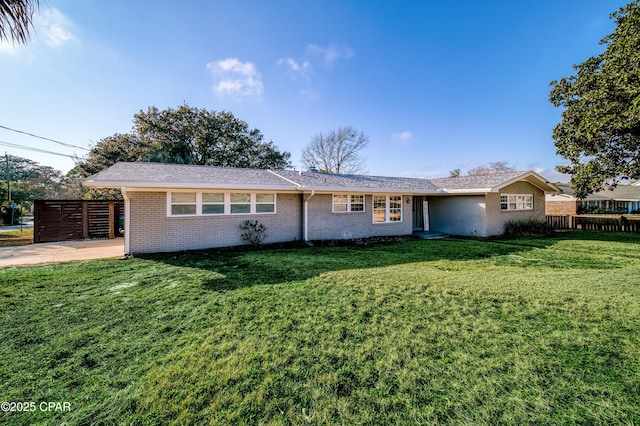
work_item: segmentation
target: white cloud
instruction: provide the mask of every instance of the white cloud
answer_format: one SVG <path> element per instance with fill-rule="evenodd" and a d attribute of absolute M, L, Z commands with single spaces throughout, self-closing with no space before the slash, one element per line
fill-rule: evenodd
<path fill-rule="evenodd" d="M 402 142 L 407 142 L 412 139 L 413 139 L 413 135 L 412 132 L 408 131 L 404 131 L 402 132 L 394 133 L 392 136 L 393 139 Z"/>
<path fill-rule="evenodd" d="M 78 42 L 77 38 L 72 31 L 73 25 L 72 21 L 70 20 L 57 9 L 52 7 L 47 8 L 43 8 L 41 13 L 34 14 L 34 27 L 37 38 L 42 40 L 48 47 L 59 47 L 70 42 Z"/>
<path fill-rule="evenodd" d="M 354 54 L 353 50 L 345 46 L 339 46 L 334 44 L 324 47 L 314 44 L 309 44 L 306 48 L 307 55 L 312 57 L 319 58 L 322 64 L 323 65 L 328 68 L 333 67 L 339 60 L 346 59 L 350 59 Z"/>
<path fill-rule="evenodd" d="M 292 77 L 297 78 L 298 76 L 308 78 L 309 74 L 312 70 L 311 63 L 307 60 L 296 61 L 295 59 L 289 57 L 278 59 L 278 64 L 282 65 L 283 64 L 286 66 Z"/>
<path fill-rule="evenodd" d="M 353 50 L 345 46 L 341 46 L 333 44 L 323 47 L 316 44 L 310 44 L 306 46 L 304 53 L 301 58 L 297 59 L 290 57 L 284 57 L 279 59 L 276 63 L 285 67 L 287 73 L 292 80 L 297 82 L 301 85 L 300 98 L 309 101 L 317 100 L 320 96 L 323 89 L 319 86 L 322 86 L 322 75 L 318 70 L 332 68 L 340 61 L 349 59 L 354 55 Z"/>
<path fill-rule="evenodd" d="M 214 87 L 214 91 L 218 96 L 225 97 L 230 97 L 238 100 L 247 97 L 258 97 L 262 95 L 263 91 L 263 86 L 261 74 L 253 63 L 249 62 L 242 62 L 236 58 L 227 58 L 221 60 L 207 63 L 206 68 L 212 75 L 216 81 Z"/>

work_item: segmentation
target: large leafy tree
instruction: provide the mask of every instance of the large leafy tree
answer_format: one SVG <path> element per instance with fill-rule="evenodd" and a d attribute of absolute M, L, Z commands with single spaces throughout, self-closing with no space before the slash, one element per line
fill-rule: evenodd
<path fill-rule="evenodd" d="M 615 184 L 625 178 L 640 179 L 640 5 L 637 0 L 610 15 L 618 23 L 615 31 L 600 42 L 607 47 L 602 54 L 575 66 L 576 74 L 551 83 L 550 101 L 554 106 L 564 108 L 561 122 L 554 128 L 553 135 L 558 154 L 567 159 L 570 164 L 556 167 L 558 171 L 571 174 L 571 182 L 578 197 L 583 198 L 609 184 Z"/>
<path fill-rule="evenodd" d="M 250 129 L 247 123 L 237 118 L 231 113 L 226 111 L 216 112 L 184 105 L 174 109 L 160 110 L 153 106 L 145 112 L 141 111 L 134 116 L 134 133 L 139 139 L 140 144 L 147 149 L 147 159 L 160 162 L 234 167 L 283 169 L 289 166 L 290 153 L 278 151 L 272 141 L 266 142 L 258 129 Z"/>
<path fill-rule="evenodd" d="M 248 124 L 226 111 L 216 112 L 184 105 L 174 109 L 170 108 L 163 110 L 151 107 L 134 115 L 134 125 L 131 133 L 117 134 L 101 139 L 91 150 L 86 158 L 78 160 L 77 165 L 68 175 L 69 179 L 77 181 L 96 173 L 120 161 L 143 161 L 233 167 L 282 169 L 290 166 L 290 153 L 279 151 L 272 141 L 266 142 L 259 130 L 249 128 Z M 82 196 L 91 199 L 107 199 L 120 198 L 119 191 L 107 190 L 85 189 Z"/>
<path fill-rule="evenodd" d="M 144 160 L 149 150 L 149 147 L 141 144 L 139 138 L 130 133 L 124 134 L 117 133 L 111 136 L 105 137 L 93 146 L 86 158 L 77 161 L 77 166 L 73 170 L 72 176 L 76 176 L 83 178 L 96 173 L 120 161 L 126 161 L 131 162 Z"/>
<path fill-rule="evenodd" d="M 68 180 L 60 171 L 48 166 L 44 166 L 32 160 L 18 156 L 8 155 L 2 162 L 0 169 L 0 196 L 2 200 L 1 204 L 9 206 L 9 186 L 11 190 L 11 202 L 17 204 L 22 208 L 27 208 L 35 199 L 52 199 L 75 198 L 77 194 Z M 7 173 L 6 160 L 8 160 L 8 175 Z"/>
<path fill-rule="evenodd" d="M 248 124 L 226 111 L 219 112 L 182 105 L 176 109 L 171 108 L 163 110 L 153 107 L 134 115 L 134 126 L 131 133 L 113 135 L 100 140 L 91 150 L 86 158 L 78 161 L 76 172 L 84 178 L 120 161 L 147 161 L 171 163 L 235 167 L 283 169 L 290 165 L 288 152 L 280 152 L 271 141 L 265 142 L 259 130 L 249 128 Z"/>
<path fill-rule="evenodd" d="M 34 11 L 39 2 L 36 0 L 0 0 L 0 43 L 4 40 L 20 44 L 25 44 L 29 38 L 29 32 L 32 25 L 32 20 Z"/>
<path fill-rule="evenodd" d="M 504 161 L 495 161 L 497 162 L 492 162 L 485 166 L 484 165 L 471 169 L 467 173 L 467 175 L 489 175 L 501 173 L 514 172 L 517 170 L 508 164 L 508 162 Z"/>
<path fill-rule="evenodd" d="M 365 160 L 360 154 L 362 150 L 368 146 L 369 140 L 367 135 L 350 126 L 343 127 L 323 133 L 321 132 L 315 135 L 307 146 L 302 150 L 302 162 L 304 166 L 310 169 L 315 169 L 327 173 L 336 173 L 357 174 L 366 172 Z"/>

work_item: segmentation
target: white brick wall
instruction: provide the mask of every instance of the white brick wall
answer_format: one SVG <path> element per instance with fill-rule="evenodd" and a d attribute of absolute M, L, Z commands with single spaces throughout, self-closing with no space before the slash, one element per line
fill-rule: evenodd
<path fill-rule="evenodd" d="M 365 212 L 350 212 L 332 213 L 332 194 L 316 194 L 309 202 L 309 239 L 314 240 L 347 239 L 379 236 L 408 235 L 412 233 L 412 196 L 403 196 L 402 202 L 403 208 L 403 222 L 397 223 L 373 224 L 373 218 L 372 195 L 365 195 Z M 409 203 L 405 202 L 408 198 Z"/>
<path fill-rule="evenodd" d="M 267 227 L 267 237 L 264 243 L 287 242 L 302 239 L 301 219 L 302 211 L 300 194 L 277 193 L 277 214 L 235 215 L 196 217 L 167 217 L 166 192 L 129 192 L 130 203 L 130 250 L 132 254 L 189 250 L 233 246 L 246 244 L 241 237 L 240 224 L 249 219 L 256 219 Z"/>

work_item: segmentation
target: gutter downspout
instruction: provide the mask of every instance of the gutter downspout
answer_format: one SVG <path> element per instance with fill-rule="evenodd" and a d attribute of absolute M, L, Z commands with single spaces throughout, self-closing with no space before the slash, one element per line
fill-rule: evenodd
<path fill-rule="evenodd" d="M 313 198 L 315 194 L 315 190 L 312 190 L 309 196 L 304 199 L 303 216 L 303 239 L 305 243 L 310 244 L 309 239 L 309 231 L 308 208 L 308 202 Z M 303 196 L 304 197 L 304 193 Z"/>
<path fill-rule="evenodd" d="M 130 256 L 130 222 L 131 224 L 130 215 L 130 200 L 127 193 L 126 187 L 122 186 L 121 189 L 122 197 L 123 195 L 125 209 L 124 218 L 125 223 L 124 224 L 125 229 L 124 236 L 125 241 L 124 244 L 124 254 L 125 258 Z"/>

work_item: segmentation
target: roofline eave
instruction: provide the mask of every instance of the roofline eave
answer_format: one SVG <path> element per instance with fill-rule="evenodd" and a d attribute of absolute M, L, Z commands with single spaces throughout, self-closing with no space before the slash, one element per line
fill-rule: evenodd
<path fill-rule="evenodd" d="M 145 182 L 102 181 L 97 181 L 85 180 L 82 186 L 93 188 L 105 188 L 116 189 L 125 188 L 138 191 L 146 190 L 171 189 L 198 190 L 212 189 L 215 190 L 253 190 L 261 191 L 265 190 L 272 191 L 281 191 L 285 192 L 298 191 L 298 188 L 290 185 L 266 185 L 244 184 L 207 184 L 187 182 L 159 182 L 155 183 Z"/>

